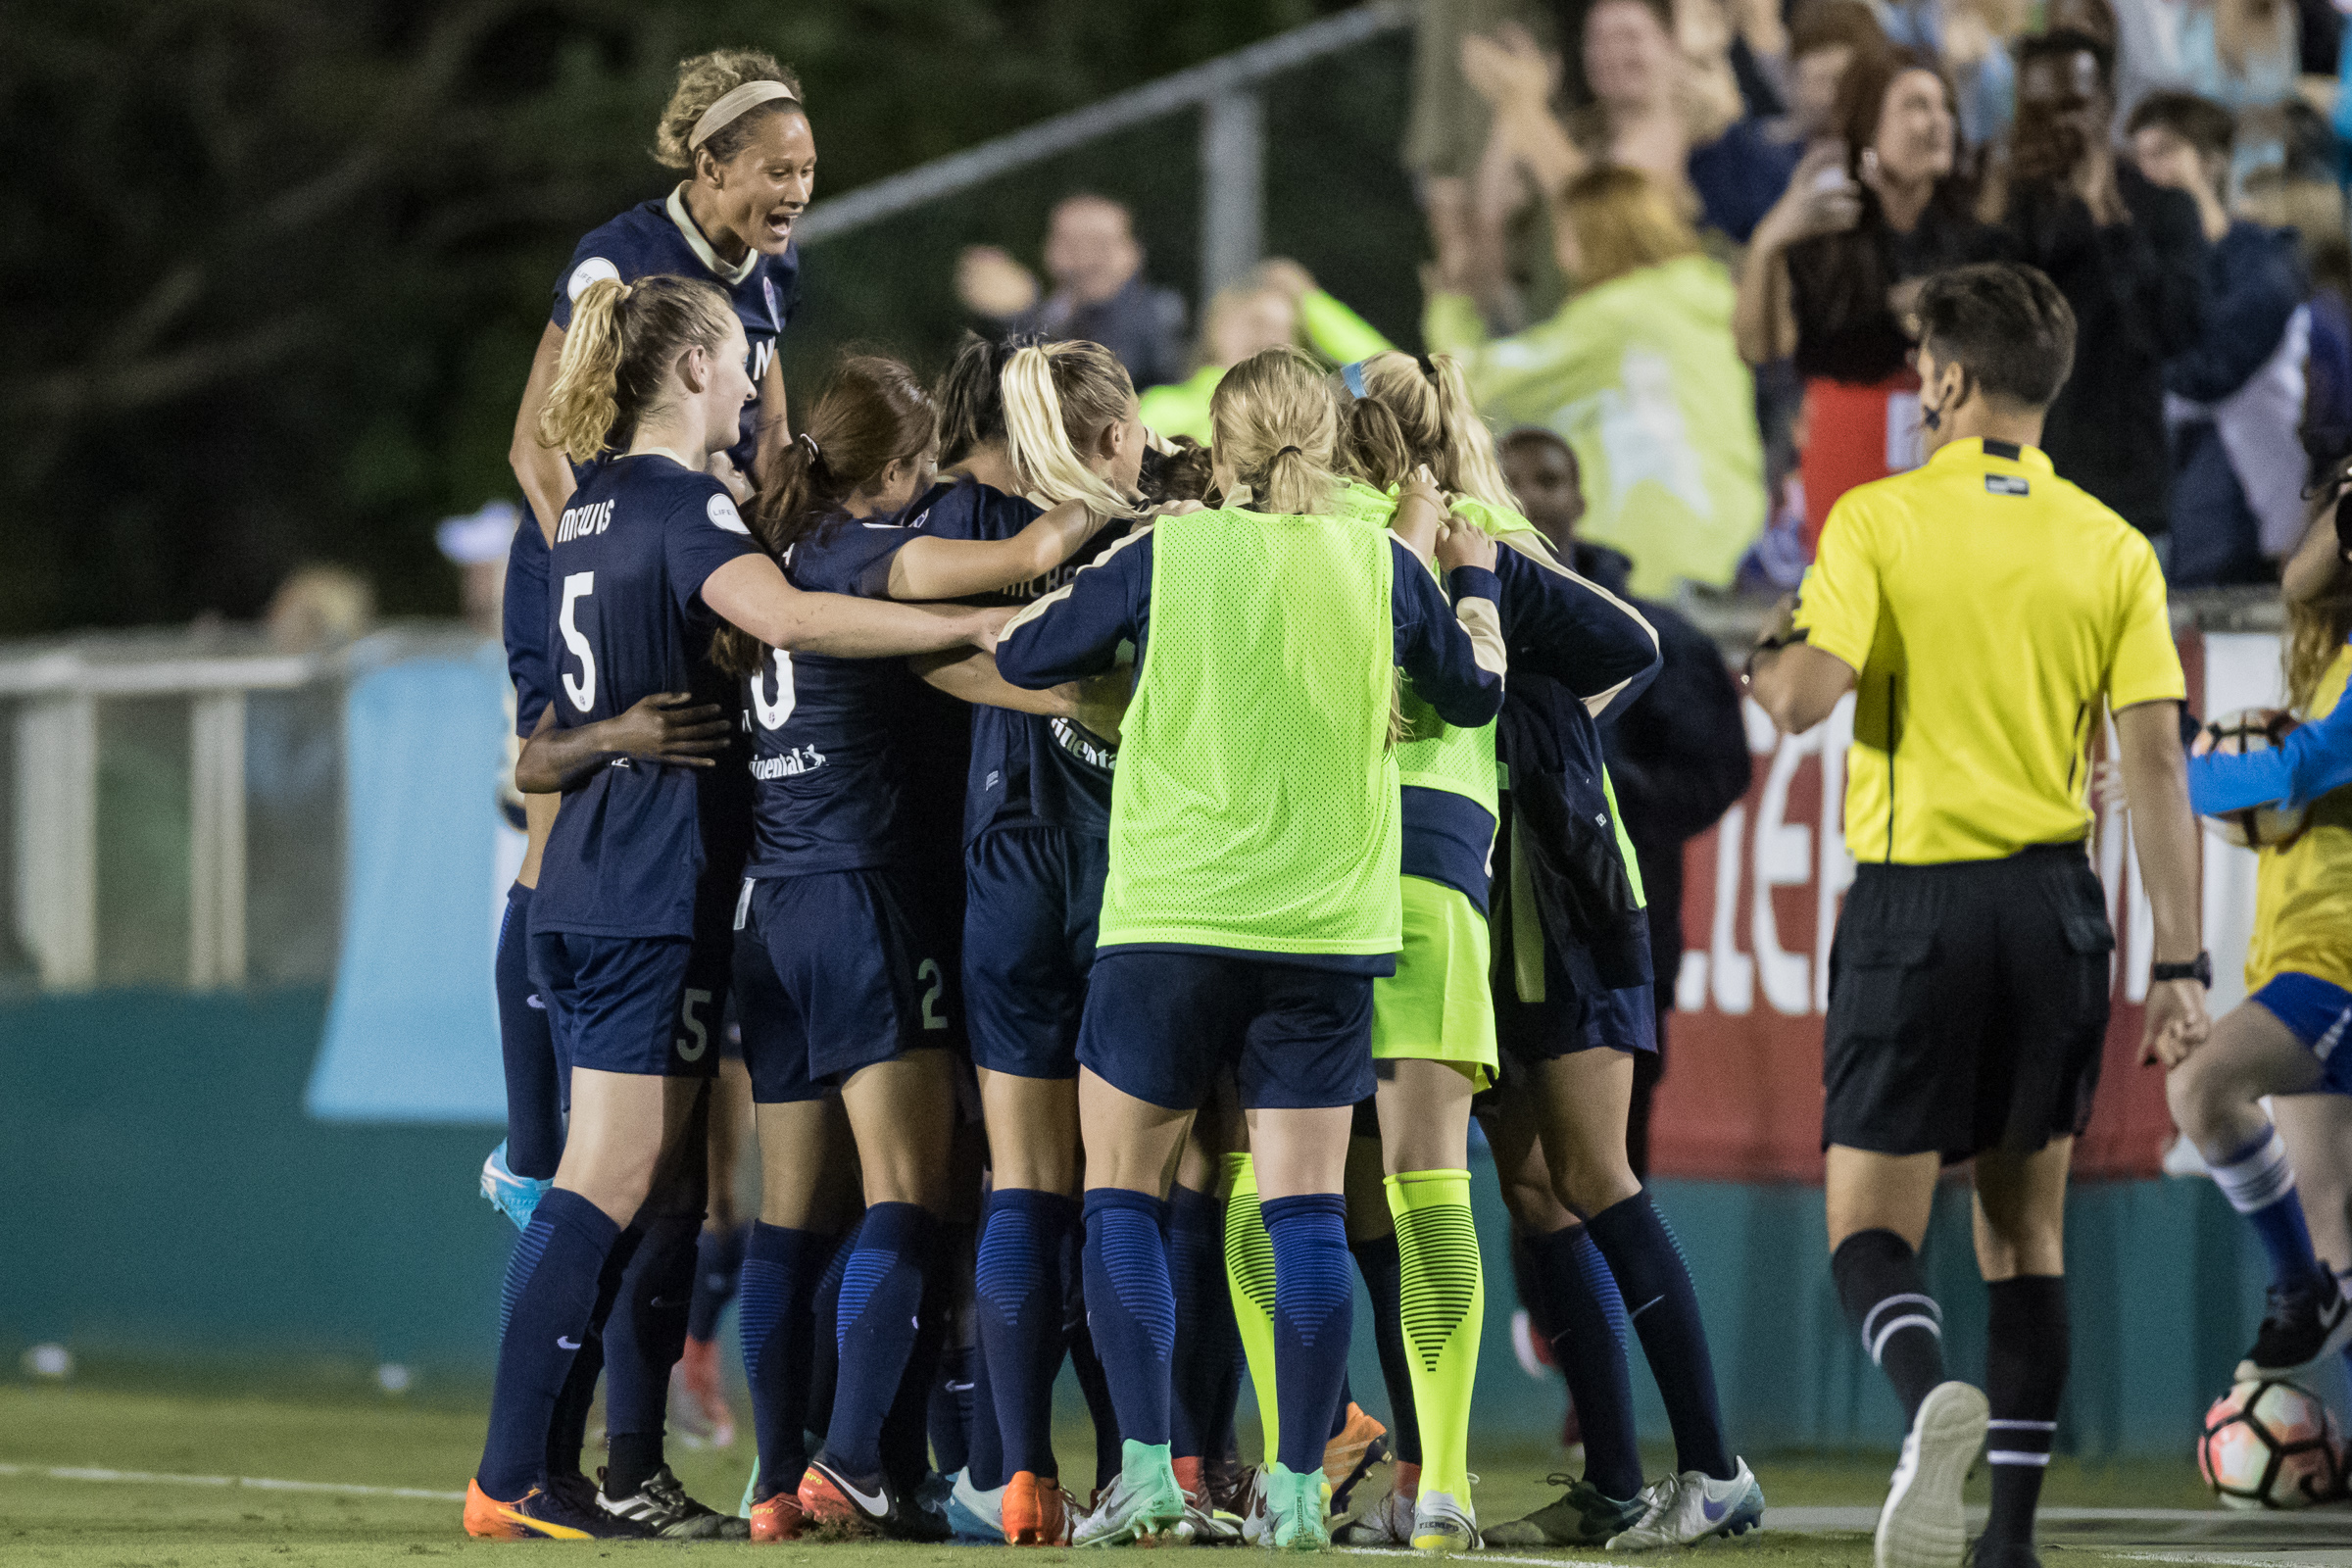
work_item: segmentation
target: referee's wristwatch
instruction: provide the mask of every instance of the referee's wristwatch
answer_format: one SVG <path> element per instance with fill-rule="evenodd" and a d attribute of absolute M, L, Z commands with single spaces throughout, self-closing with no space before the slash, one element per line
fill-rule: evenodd
<path fill-rule="evenodd" d="M 2171 963 L 2160 961 L 2151 962 L 2150 977 L 2152 982 L 2193 980 L 2209 990 L 2213 980 L 2213 969 L 2209 952 L 2200 952 L 2193 961 Z"/>

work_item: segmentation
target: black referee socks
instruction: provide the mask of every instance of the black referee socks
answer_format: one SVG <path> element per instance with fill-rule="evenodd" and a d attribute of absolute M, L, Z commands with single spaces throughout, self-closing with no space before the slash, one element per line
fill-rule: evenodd
<path fill-rule="evenodd" d="M 1859 1334 L 1866 1351 L 1886 1374 L 1903 1408 L 1907 1426 L 1928 1393 L 1945 1380 L 1939 1308 L 1929 1294 L 1914 1249 L 1892 1231 L 1872 1228 L 1847 1237 L 1833 1253 L 1832 1272 L 1846 1315 Z"/>
<path fill-rule="evenodd" d="M 1991 1507 L 1984 1537 L 1985 1544 L 2032 1544 L 2034 1514 L 2049 1456 L 2070 1361 L 2070 1336 L 2065 1282 L 2062 1276 L 2021 1276 L 1990 1284 L 1986 1391 L 1991 1411 L 1986 1454 L 1991 1478 Z"/>

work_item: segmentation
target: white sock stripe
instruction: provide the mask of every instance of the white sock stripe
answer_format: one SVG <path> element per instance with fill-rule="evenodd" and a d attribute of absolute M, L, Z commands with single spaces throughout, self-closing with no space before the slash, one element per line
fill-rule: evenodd
<path fill-rule="evenodd" d="M 1995 1430 L 2054 1432 L 2057 1426 L 2056 1421 L 2038 1421 L 2019 1419 L 1995 1418 L 1988 1421 L 1988 1428 Z"/>
<path fill-rule="evenodd" d="M 1924 1309 L 1925 1314 L 1934 1320 L 1939 1331 L 1941 1319 L 1940 1307 L 1932 1297 L 1923 1294 L 1907 1293 L 1889 1296 L 1875 1303 L 1864 1316 L 1861 1333 L 1866 1344 L 1879 1337 L 1876 1325 L 1881 1315 L 1892 1308 L 1910 1307 Z"/>
<path fill-rule="evenodd" d="M 1922 1328 L 1940 1342 L 1940 1325 L 1936 1320 L 1922 1314 L 1911 1314 L 1897 1318 L 1881 1329 L 1876 1338 L 1867 1345 L 1874 1364 L 1881 1364 L 1885 1346 L 1893 1335 L 1907 1328 Z"/>
<path fill-rule="evenodd" d="M 2283 1142 L 2274 1127 L 2265 1142 L 2238 1159 L 2225 1163 L 2209 1163 L 2215 1180 L 2236 1212 L 2249 1213 L 2281 1200 L 2295 1189 L 2295 1175 Z"/>
<path fill-rule="evenodd" d="M 2004 1449 L 1987 1450 L 1986 1458 L 1990 1464 L 2029 1467 L 2047 1467 L 2052 1456 L 2046 1452 Z"/>

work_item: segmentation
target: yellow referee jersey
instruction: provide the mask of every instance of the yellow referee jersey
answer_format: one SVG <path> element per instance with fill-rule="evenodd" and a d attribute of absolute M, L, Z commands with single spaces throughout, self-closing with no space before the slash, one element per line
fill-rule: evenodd
<path fill-rule="evenodd" d="M 2058 477 L 2040 450 L 1968 438 L 1942 446 L 1923 467 L 1849 490 L 1829 512 L 1795 620 L 1811 644 L 1858 671 L 1855 736 L 1847 766 L 1846 843 L 1857 861 L 1916 864 L 2004 858 L 2032 845 L 2083 839 L 2089 826 L 2087 747 L 2103 695 L 2112 709 L 2185 697 L 2160 568 L 2148 541 L 2086 492 Z"/>
<path fill-rule="evenodd" d="M 2258 874 L 2255 929 L 2248 950 L 2245 978 L 2250 993 L 2284 971 L 2307 973 L 2352 991 L 2352 788 L 2338 789 L 2312 804 L 2307 830 L 2286 845 L 2262 850 Z M 2305 718 L 2309 723 L 2324 719 L 2343 700 L 2348 678 L 2352 678 L 2352 647 L 2341 648 L 2320 681 Z"/>

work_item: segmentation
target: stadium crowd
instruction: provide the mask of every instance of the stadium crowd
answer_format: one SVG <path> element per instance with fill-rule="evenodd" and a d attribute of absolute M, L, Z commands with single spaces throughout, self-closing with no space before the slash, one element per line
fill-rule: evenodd
<path fill-rule="evenodd" d="M 2332 947 L 2254 1025 L 2205 1019 L 2181 675 L 2164 587 L 2342 576 L 2330 512 L 2352 432 L 2351 273 L 2333 137 L 2298 69 L 2337 47 L 2333 14 L 2252 0 L 2052 0 L 2034 30 L 1997 1 L 1437 3 L 1425 8 L 1408 152 L 1431 225 L 1422 352 L 1396 348 L 1294 262 L 1272 261 L 1203 305 L 1196 345 L 1111 195 L 1072 194 L 1053 212 L 1042 282 L 997 250 L 966 251 L 956 282 L 978 326 L 934 387 L 885 354 L 845 355 L 810 407 L 789 409 L 775 349 L 795 311 L 816 135 L 790 72 L 754 50 L 686 61 L 655 145 L 678 185 L 585 236 L 558 283 L 512 447 L 531 514 L 514 536 L 504 612 L 532 840 L 498 951 L 511 1122 L 483 1189 L 517 1224 L 490 1433 L 464 1517 L 483 1537 L 795 1539 L 815 1530 L 1045 1544 L 1685 1545 L 1762 1523 L 1764 1493 L 1725 1430 L 1690 1268 L 1643 1184 L 1642 1134 L 1679 943 L 1680 854 L 1748 784 L 1738 686 L 1676 602 L 1743 587 L 1793 590 L 1746 668 L 1754 698 L 1791 734 L 1860 692 L 1846 840 L 1863 866 L 1831 988 L 1829 1194 L 1838 1292 L 1913 1422 L 1879 1532 L 1879 1568 L 2026 1568 L 2067 1369 L 2060 1199 L 2097 1077 L 2113 937 L 2083 846 L 2085 715 L 2110 703 L 2157 937 L 2145 1036 L 2202 1151 L 2272 1257 L 2275 1308 L 2247 1364 L 2281 1376 L 2345 1348 L 2352 1312 L 2299 1216 L 2286 1148 L 2253 1101 L 2307 1089 L 2352 1010 Z M 1472 1118 L 1495 1152 L 1528 1305 L 1576 1395 L 1587 1463 L 1547 1508 L 1482 1529 L 1465 1461 L 1485 1279 L 1467 1195 Z M 1939 1161 L 1973 1160 L 1994 1332 L 1985 1391 L 1950 1378 L 1916 1252 Z M 717 1428 L 716 1316 L 737 1293 L 760 1461 L 741 1516 L 688 1498 L 662 1457 L 673 1375 L 688 1419 Z M 1085 1503 L 1058 1480 L 1050 1391 L 1066 1355 L 1095 1415 L 1097 1483 Z M 2299 680 L 2305 707 L 2332 705 L 2348 668 L 2340 595 L 2319 586 Z M 2193 787 L 2246 808 L 2343 782 L 2315 762 L 2289 780 L 2204 758 Z M 1675 1469 L 1644 1483 L 1626 1368 L 1637 1342 L 1669 1410 Z M 1391 1424 L 1347 1390 L 1353 1273 L 1369 1288 Z M 1958 1483 L 1991 1430 L 1995 1507 L 1971 1546 Z M 717 1198 L 747 1134 L 760 1149 L 761 1202 L 747 1226 Z M 1245 1365 L 1266 1427 L 1263 1466 L 1241 1463 L 1233 1420 Z M 1964 580 L 2038 596 L 2030 623 L 1948 590 Z M 603 1378 L 608 1464 L 581 1472 L 590 1397 Z M 2338 838 L 2310 834 L 2295 863 L 2334 889 Z M 1391 1490 L 1341 1517 L 1379 1458 Z"/>

